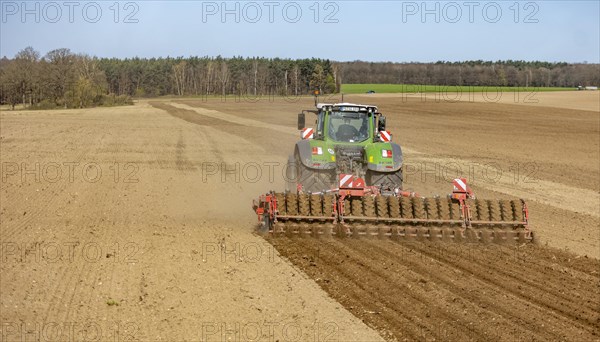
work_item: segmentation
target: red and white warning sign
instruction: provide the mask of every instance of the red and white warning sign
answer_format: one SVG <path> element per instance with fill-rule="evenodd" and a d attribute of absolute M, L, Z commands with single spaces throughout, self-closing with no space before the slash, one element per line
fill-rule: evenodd
<path fill-rule="evenodd" d="M 304 128 L 301 133 L 301 136 L 303 140 L 309 139 L 313 139 L 314 135 L 314 129 L 312 128 Z"/>
<path fill-rule="evenodd" d="M 355 177 L 354 175 L 350 174 L 341 174 L 339 180 L 339 188 L 342 189 L 364 189 L 366 186 L 364 179 L 360 177 Z"/>
<path fill-rule="evenodd" d="M 345 174 L 341 174 L 340 177 L 339 187 L 342 188 L 350 188 L 353 186 L 353 182 L 354 178 L 353 175 Z"/>
<path fill-rule="evenodd" d="M 384 142 L 390 142 L 392 140 L 391 133 L 388 131 L 380 131 L 379 134 L 380 140 Z"/>
<path fill-rule="evenodd" d="M 461 192 L 469 192 L 468 189 L 468 187 L 466 183 L 466 179 L 464 178 L 453 179 L 454 191 Z"/>

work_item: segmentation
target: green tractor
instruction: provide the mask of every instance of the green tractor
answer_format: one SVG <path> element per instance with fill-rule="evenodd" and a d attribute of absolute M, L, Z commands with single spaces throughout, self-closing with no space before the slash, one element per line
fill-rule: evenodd
<path fill-rule="evenodd" d="M 296 143 L 294 153 L 288 160 L 288 190 L 299 190 L 312 193 L 324 193 L 340 187 L 344 175 L 353 175 L 348 180 L 356 178 L 364 179 L 365 185 L 377 187 L 381 194 L 393 194 L 402 189 L 402 150 L 398 144 L 391 142 L 391 134 L 386 129 L 386 118 L 378 110 L 377 106 L 347 103 L 325 104 L 315 102 L 316 110 L 303 110 L 298 116 L 298 128 L 301 132 L 302 139 Z M 316 115 L 315 128 L 306 128 L 306 117 L 307 113 Z"/>
<path fill-rule="evenodd" d="M 298 128 L 301 132 L 302 140 L 296 143 L 293 155 L 289 159 L 287 167 L 288 189 L 284 192 L 271 191 L 254 200 L 252 206 L 260 223 L 259 232 L 277 234 L 298 234 L 302 236 L 373 236 L 397 238 L 425 238 L 436 240 L 516 241 L 520 242 L 533 241 L 533 233 L 529 226 L 529 209 L 522 199 L 508 200 L 488 200 L 476 198 L 464 177 L 452 179 L 453 191 L 446 196 L 422 197 L 416 193 L 402 190 L 403 176 L 402 172 L 403 158 L 400 146 L 391 142 L 391 134 L 386 129 L 386 120 L 376 106 L 347 103 L 325 104 L 315 102 L 316 110 L 304 110 L 298 116 Z M 316 114 L 316 128 L 306 128 L 306 113 Z"/>
<path fill-rule="evenodd" d="M 254 200 L 252 206 L 260 223 L 259 232 L 277 234 L 298 234 L 302 236 L 373 236 L 397 238 L 426 238 L 434 240 L 533 241 L 533 233 L 529 226 L 529 212 L 526 203 L 522 199 L 508 200 L 488 200 L 476 198 L 464 177 L 452 179 L 453 191 L 446 196 L 422 197 L 415 192 L 403 191 L 403 158 L 400 146 L 391 142 L 391 134 L 386 129 L 386 120 L 376 106 L 346 103 L 324 104 L 315 102 L 316 110 L 304 110 L 298 116 L 298 128 L 301 132 L 302 140 L 296 143 L 294 151 L 288 162 L 288 189 L 284 192 L 271 191 Z M 316 128 L 306 128 L 306 113 L 316 114 Z"/>

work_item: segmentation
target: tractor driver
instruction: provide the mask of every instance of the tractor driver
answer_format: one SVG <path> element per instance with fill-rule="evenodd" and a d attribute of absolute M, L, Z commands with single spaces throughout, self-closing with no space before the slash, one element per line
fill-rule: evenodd
<path fill-rule="evenodd" d="M 339 125 L 336 129 L 333 124 L 334 120 L 333 119 L 330 125 L 330 134 L 335 140 L 345 142 L 351 142 L 362 141 L 368 138 L 368 116 L 363 116 L 365 117 L 355 118 L 343 117 L 343 123 Z M 356 128 L 359 124 L 358 120 L 360 120 L 360 131 Z"/>

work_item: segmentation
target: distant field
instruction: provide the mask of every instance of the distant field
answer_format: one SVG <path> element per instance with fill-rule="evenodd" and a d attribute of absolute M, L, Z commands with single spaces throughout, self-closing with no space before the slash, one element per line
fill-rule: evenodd
<path fill-rule="evenodd" d="M 365 93 L 371 90 L 375 91 L 377 93 L 406 93 L 429 92 L 482 92 L 484 91 L 495 92 L 499 90 L 509 92 L 521 91 L 519 92 L 563 91 L 576 90 L 576 88 L 552 87 L 507 87 L 485 86 L 449 86 L 427 85 L 395 84 L 343 84 L 341 90 L 342 92 L 348 94 L 354 94 Z"/>

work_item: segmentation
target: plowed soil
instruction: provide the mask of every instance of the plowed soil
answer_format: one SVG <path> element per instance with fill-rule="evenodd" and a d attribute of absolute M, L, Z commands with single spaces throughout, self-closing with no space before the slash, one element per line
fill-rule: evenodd
<path fill-rule="evenodd" d="M 586 341 L 597 340 L 600 329 L 600 313 L 598 307 L 598 284 L 600 280 L 597 261 L 584 258 L 579 258 L 551 249 L 535 246 L 512 247 L 497 245 L 486 246 L 419 242 L 399 242 L 364 239 L 318 240 L 302 238 L 292 239 L 282 237 L 271 239 L 273 245 L 308 274 L 333 297 L 389 340 L 450 340 L 455 341 L 480 340 L 577 340 Z"/>
<path fill-rule="evenodd" d="M 187 99 L 141 101 L 134 106 L 105 109 L 0 113 L 2 178 L 0 193 L 1 253 L 0 274 L 0 319 L 3 325 L 2 340 L 288 340 L 309 341 L 444 340 L 600 340 L 600 182 L 599 112 L 551 106 L 462 102 L 424 102 L 418 98 L 352 96 L 344 101 L 375 102 L 388 117 L 388 126 L 404 150 L 406 187 L 428 196 L 450 192 L 449 178 L 465 175 L 480 198 L 524 198 L 529 205 L 537 243 L 520 245 L 470 244 L 399 240 L 262 237 L 255 235 L 256 219 L 249 204 L 262 192 L 284 189 L 283 166 L 298 136 L 295 113 L 312 107 L 312 98 L 293 100 Z M 574 92 L 568 100 L 576 103 L 581 93 Z"/>

